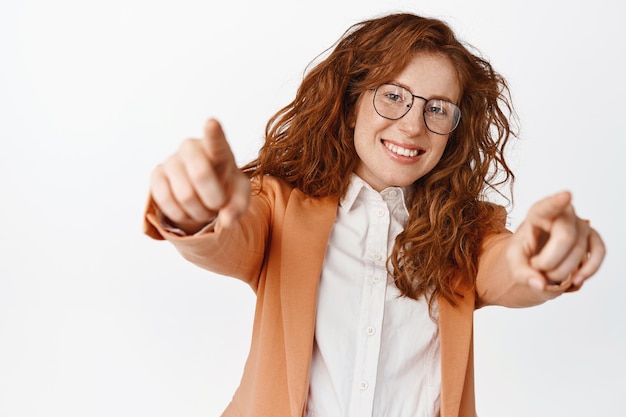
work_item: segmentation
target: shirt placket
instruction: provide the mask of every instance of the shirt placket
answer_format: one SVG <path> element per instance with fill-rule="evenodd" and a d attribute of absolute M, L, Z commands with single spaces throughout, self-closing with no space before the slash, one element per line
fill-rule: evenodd
<path fill-rule="evenodd" d="M 386 262 L 387 258 L 387 247 L 390 217 L 388 207 L 384 201 L 380 200 L 372 204 L 367 213 L 370 225 L 366 242 L 366 258 L 362 289 L 362 302 L 359 317 L 359 333 L 357 345 L 355 374 L 353 380 L 355 384 L 352 397 L 353 401 L 350 415 L 371 416 L 373 409 L 379 356 L 381 345 L 381 334 L 384 312 L 387 276 Z"/>

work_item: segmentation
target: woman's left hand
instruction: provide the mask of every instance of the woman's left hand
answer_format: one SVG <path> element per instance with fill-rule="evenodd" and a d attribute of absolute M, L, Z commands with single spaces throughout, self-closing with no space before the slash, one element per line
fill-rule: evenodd
<path fill-rule="evenodd" d="M 599 270 L 605 255 L 605 246 L 598 232 L 591 227 L 589 221 L 578 217 L 571 202 L 571 193 L 562 192 L 538 201 L 530 208 L 526 218 L 513 235 L 506 255 L 515 280 L 528 285 L 538 291 L 544 291 L 548 285 L 572 286 L 579 287 Z"/>

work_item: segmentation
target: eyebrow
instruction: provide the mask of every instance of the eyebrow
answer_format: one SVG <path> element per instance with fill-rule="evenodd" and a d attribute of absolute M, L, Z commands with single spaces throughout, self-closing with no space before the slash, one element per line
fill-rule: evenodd
<path fill-rule="evenodd" d="M 428 97 L 423 97 L 429 101 L 432 100 L 443 100 L 449 102 L 457 106 L 459 105 L 449 98 L 445 96 L 441 96 L 437 95 L 438 96 Z M 406 85 L 403 83 L 396 81 L 390 81 L 386 83 L 398 86 L 403 88 L 410 92 L 411 94 L 415 95 L 411 89 Z M 423 96 L 417 95 L 421 97 Z"/>

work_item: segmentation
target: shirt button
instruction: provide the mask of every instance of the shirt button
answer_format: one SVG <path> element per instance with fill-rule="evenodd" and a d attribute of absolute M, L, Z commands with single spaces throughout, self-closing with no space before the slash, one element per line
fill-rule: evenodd
<path fill-rule="evenodd" d="M 363 390 L 367 390 L 369 386 L 368 382 L 366 381 L 361 381 L 359 385 L 360 389 Z"/>
<path fill-rule="evenodd" d="M 376 215 L 379 217 L 383 217 L 385 215 L 385 211 L 383 209 L 380 209 L 376 210 Z"/>
<path fill-rule="evenodd" d="M 376 329 L 372 326 L 369 326 L 367 329 L 367 334 L 370 336 L 374 335 L 376 333 Z"/>
<path fill-rule="evenodd" d="M 395 190 L 391 190 L 389 191 L 389 195 L 391 198 L 395 198 L 397 195 L 397 191 Z"/>
<path fill-rule="evenodd" d="M 376 261 L 380 261 L 382 259 L 382 255 L 379 253 L 373 255 L 373 259 Z"/>
<path fill-rule="evenodd" d="M 381 280 L 382 279 L 378 276 L 374 276 L 372 279 L 372 282 L 375 284 L 379 283 Z"/>

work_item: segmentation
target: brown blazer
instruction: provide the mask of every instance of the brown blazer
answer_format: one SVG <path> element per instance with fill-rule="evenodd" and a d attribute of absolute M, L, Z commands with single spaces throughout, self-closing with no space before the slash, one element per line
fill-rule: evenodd
<path fill-rule="evenodd" d="M 145 232 L 154 239 L 168 239 L 186 259 L 215 273 L 239 278 L 249 284 L 257 295 L 257 300 L 251 346 L 240 385 L 222 417 L 303 417 L 307 398 L 314 333 L 317 289 L 328 238 L 335 219 L 338 202 L 336 198 L 312 198 L 276 179 L 267 177 L 264 181 L 262 193 L 253 195 L 248 213 L 226 233 L 222 233 L 218 225 L 215 231 L 196 236 L 179 237 L 162 229 L 153 204 L 149 204 L 146 215 Z M 473 311 L 478 303 L 474 290 L 464 292 L 464 298 L 454 307 L 443 299 L 439 299 L 439 314 L 442 386 L 441 399 L 441 417 L 475 417 L 473 362 Z M 480 304 L 489 303 L 480 299 Z"/>

